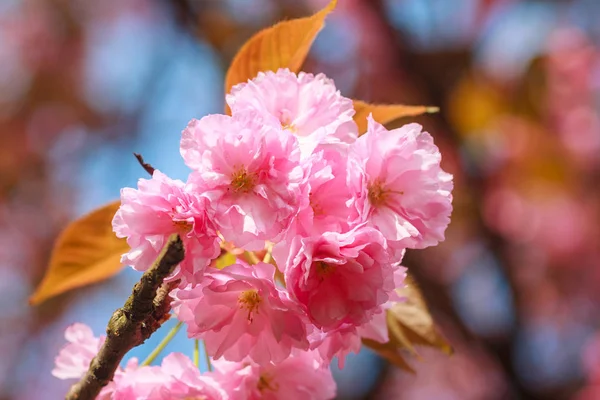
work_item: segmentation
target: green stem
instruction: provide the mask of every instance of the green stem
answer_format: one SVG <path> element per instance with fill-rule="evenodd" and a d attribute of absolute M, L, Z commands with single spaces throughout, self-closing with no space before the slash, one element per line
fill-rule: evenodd
<path fill-rule="evenodd" d="M 194 341 L 194 347 L 193 360 L 194 364 L 198 369 L 199 365 L 199 341 L 200 340 L 196 339 Z"/>
<path fill-rule="evenodd" d="M 174 337 L 182 326 L 182 322 L 180 320 L 168 333 L 165 337 L 152 352 L 142 363 L 141 366 L 145 366 L 150 365 L 163 350 Z"/>
<path fill-rule="evenodd" d="M 207 368 L 209 372 L 212 372 L 212 366 L 210 357 L 208 354 L 206 347 L 206 342 L 203 343 L 204 347 L 204 351 L 205 359 L 207 364 Z"/>

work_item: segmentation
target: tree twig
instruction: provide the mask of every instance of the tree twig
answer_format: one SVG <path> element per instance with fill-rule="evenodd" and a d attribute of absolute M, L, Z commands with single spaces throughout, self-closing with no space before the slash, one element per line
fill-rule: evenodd
<path fill-rule="evenodd" d="M 144 169 L 147 172 L 152 176 L 154 172 L 155 168 L 151 165 L 150 164 L 145 162 L 143 157 L 141 154 L 137 153 L 133 153 L 136 158 L 140 164 Z"/>
<path fill-rule="evenodd" d="M 173 282 L 163 284 L 164 280 L 184 258 L 184 249 L 182 241 L 176 233 L 171 236 L 152 267 L 145 272 L 138 283 L 134 287 L 131 294 L 123 306 L 115 311 L 109 321 L 107 328 L 107 337 L 98 353 L 91 362 L 87 372 L 78 383 L 74 384 L 67 395 L 65 400 L 91 400 L 95 399 L 103 387 L 107 385 L 113 378 L 116 370 L 125 354 L 131 349 L 141 344 L 168 319 L 171 299 L 168 294 L 177 283 Z"/>

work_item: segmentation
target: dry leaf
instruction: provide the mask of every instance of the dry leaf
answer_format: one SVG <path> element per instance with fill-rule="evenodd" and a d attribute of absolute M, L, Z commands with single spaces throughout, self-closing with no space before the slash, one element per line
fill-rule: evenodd
<path fill-rule="evenodd" d="M 372 113 L 374 119 L 378 122 L 384 125 L 402 117 L 417 116 L 426 113 L 434 113 L 439 111 L 438 107 L 420 106 L 397 105 L 375 104 L 371 104 L 358 100 L 353 100 L 355 111 L 356 112 L 353 118 L 358 126 L 359 135 L 366 133 L 367 127 L 367 117 Z"/>
<path fill-rule="evenodd" d="M 453 351 L 452 348 L 441 334 L 438 329 L 429 311 L 425 301 L 414 279 L 408 274 L 405 280 L 406 287 L 399 291 L 401 296 L 406 297 L 406 301 L 395 304 L 388 312 L 398 321 L 406 338 L 414 345 L 423 345 L 437 348 L 450 355 Z"/>
<path fill-rule="evenodd" d="M 409 365 L 405 359 L 401 354 L 398 347 L 395 343 L 391 341 L 387 343 L 381 343 L 368 339 L 363 339 L 362 343 L 396 366 L 411 373 L 415 373 L 414 369 Z"/>
<path fill-rule="evenodd" d="M 52 297 L 72 289 L 104 280 L 118 273 L 122 268 L 120 261 L 121 255 L 130 249 L 124 239 L 120 239 L 115 236 L 112 230 L 112 218 L 121 204 L 117 201 L 104 206 L 71 223 L 61 234 L 57 240 L 51 255 L 49 266 L 41 283 L 29 300 L 32 305 L 38 304 Z"/>
<path fill-rule="evenodd" d="M 276 71 L 280 68 L 288 68 L 294 72 L 298 72 L 305 59 L 316 36 L 323 27 L 326 16 L 335 8 L 337 0 L 332 0 L 324 9 L 309 17 L 283 21 L 269 28 L 260 31 L 246 42 L 235 56 L 227 73 L 225 83 L 225 92 L 229 93 L 232 86 L 246 81 L 253 78 L 261 71 Z"/>
<path fill-rule="evenodd" d="M 388 328 L 389 336 L 393 340 L 389 340 L 398 346 L 398 348 L 406 349 L 410 354 L 414 356 L 419 356 L 416 350 L 408 337 L 405 333 L 403 327 L 393 314 L 387 311 L 386 315 L 386 319 Z"/>
<path fill-rule="evenodd" d="M 363 344 L 372 349 L 395 365 L 410 372 L 414 372 L 402 355 L 402 350 L 419 359 L 419 355 L 414 345 L 422 345 L 437 348 L 449 355 L 453 350 L 439 331 L 416 284 L 411 276 L 407 275 L 405 288 L 399 290 L 401 296 L 405 297 L 407 301 L 396 303 L 387 313 L 387 319 L 389 338 L 388 343 L 380 343 L 363 338 Z"/>

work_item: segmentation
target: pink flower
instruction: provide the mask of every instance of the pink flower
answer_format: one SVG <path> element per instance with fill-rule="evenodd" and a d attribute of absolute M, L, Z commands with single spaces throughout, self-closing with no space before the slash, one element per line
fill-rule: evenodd
<path fill-rule="evenodd" d="M 308 157 L 318 145 L 332 146 L 341 150 L 357 139 L 357 127 L 352 118 L 355 113 L 352 100 L 341 96 L 332 81 L 321 74 L 315 76 L 301 72 L 297 75 L 286 69 L 280 69 L 276 72 L 260 72 L 257 77 L 245 83 L 234 86 L 226 99 L 234 115 L 248 112 L 257 113 L 268 123 L 282 127 L 298 136 L 303 155 Z"/>
<path fill-rule="evenodd" d="M 80 379 L 87 371 L 90 363 L 104 342 L 105 337 L 95 338 L 90 327 L 81 323 L 75 323 L 67 328 L 65 332 L 65 339 L 69 342 L 59 353 L 55 360 L 55 367 L 51 374 L 60 379 Z"/>
<path fill-rule="evenodd" d="M 319 328 L 325 331 L 334 330 L 346 324 L 358 326 L 368 322 L 381 305 L 387 302 L 394 287 L 394 267 L 390 262 L 384 239 L 380 232 L 372 228 L 360 226 L 346 233 L 325 232 L 321 235 L 306 238 L 297 236 L 287 242 L 280 242 L 274 249 L 273 255 L 279 267 L 284 270 L 286 284 L 291 296 L 303 306 L 311 321 Z"/>
<path fill-rule="evenodd" d="M 251 267 L 236 264 L 210 274 L 200 288 L 178 290 L 173 294 L 177 299 L 174 303 L 176 316 L 188 325 L 188 336 L 203 339 L 209 354 L 215 358 L 223 357 L 231 361 L 242 361 L 247 355 L 258 363 L 279 362 L 288 357 L 292 348 L 308 348 L 305 324 L 302 319 L 300 311 L 283 290 L 278 289 L 273 282 L 275 269 L 271 264 L 260 263 Z"/>
<path fill-rule="evenodd" d="M 120 373 L 116 374 L 112 383 L 113 391 L 111 400 L 135 400 L 139 399 L 156 400 L 160 399 L 160 393 L 161 389 L 173 384 L 175 380 L 164 369 L 159 366 L 138 366 L 137 359 L 130 359 L 127 364 L 126 368 Z"/>
<path fill-rule="evenodd" d="M 220 254 L 220 249 L 216 231 L 207 214 L 207 198 L 191 193 L 182 181 L 172 180 L 156 169 L 151 180 L 139 179 L 138 189 L 128 188 L 121 189 L 121 205 L 113 220 L 113 229 L 118 237 L 126 237 L 131 250 L 122 257 L 121 262 L 132 265 L 137 271 L 144 271 L 150 267 L 164 246 L 169 236 L 174 233 L 179 233 L 184 243 L 186 253 L 184 260 L 170 279 L 182 278 L 182 286 L 188 283 L 195 284 L 201 281 L 207 265 Z"/>
<path fill-rule="evenodd" d="M 318 353 L 295 350 L 288 358 L 277 364 L 259 365 L 249 360 L 239 363 L 235 363 L 219 360 L 214 362 L 217 377 L 232 400 L 325 400 L 334 398 L 336 393 L 336 384 L 327 365 L 323 365 Z"/>
<path fill-rule="evenodd" d="M 379 124 L 370 116 L 368 120 L 368 132 L 359 138 L 352 147 L 349 171 L 353 174 L 349 181 L 354 188 L 356 195 L 354 203 L 359 222 L 366 221 L 381 231 L 392 249 L 396 251 L 398 259 L 404 247 L 422 248 L 436 244 L 444 239 L 444 232 L 450 221 L 452 194 L 452 176 L 444 172 L 440 166 L 441 156 L 430 135 L 417 124 L 409 124 L 397 129 L 389 131 Z"/>
<path fill-rule="evenodd" d="M 210 400 L 223 400 L 228 399 L 227 393 L 221 387 L 211 373 L 202 374 L 189 358 L 180 353 L 171 353 L 162 360 L 161 367 L 162 372 L 170 376 L 170 380 L 164 384 L 154 389 L 150 398 L 152 400 L 197 399 Z"/>
<path fill-rule="evenodd" d="M 90 327 L 81 323 L 75 323 L 67 328 L 65 332 L 65 337 L 69 343 L 62 348 L 55 360 L 55 367 L 52 371 L 52 375 L 60 379 L 79 379 L 85 375 L 93 358 L 96 356 L 106 337 L 95 337 Z M 107 400 L 111 398 L 113 391 L 113 384 L 112 382 L 103 388 L 97 398 L 99 400 Z"/>
<path fill-rule="evenodd" d="M 387 322 L 387 310 L 395 304 L 407 300 L 398 295 L 396 291 L 391 293 L 389 301 L 382 305 L 374 314 L 371 320 L 359 326 L 346 323 L 336 329 L 325 332 L 317 329 L 313 330 L 309 335 L 310 349 L 314 349 L 319 352 L 324 364 L 329 365 L 334 357 L 338 357 L 338 366 L 341 370 L 344 366 L 346 357 L 350 352 L 359 353 L 362 343 L 362 339 L 369 339 L 381 343 L 385 343 L 389 341 L 388 327 Z M 404 287 L 404 280 L 406 276 L 406 268 L 399 266 L 394 272 L 394 287 L 397 289 Z"/>
<path fill-rule="evenodd" d="M 210 115 L 198 120 L 192 120 L 182 134 L 181 153 L 187 165 L 198 172 L 192 174 L 191 179 L 196 185 L 196 191 L 202 192 L 209 198 L 218 222 L 218 228 L 227 241 L 234 242 L 239 248 L 248 245 L 254 249 L 261 245 L 257 241 L 272 240 L 288 227 L 298 208 L 299 185 L 302 179 L 302 169 L 299 163 L 300 155 L 295 136 L 264 124 L 252 116 L 238 119 L 223 115 Z"/>
<path fill-rule="evenodd" d="M 139 399 L 154 400 L 168 400 L 200 398 L 206 400 L 224 400 L 228 398 L 226 393 L 210 373 L 201 374 L 199 370 L 187 357 L 180 353 L 172 353 L 164 358 L 160 366 L 139 366 L 136 358 L 130 359 L 124 369 L 117 370 L 114 379 L 110 384 L 110 399 L 115 400 L 135 400 Z"/>
<path fill-rule="evenodd" d="M 341 370 L 345 364 L 345 358 L 350 352 L 359 353 L 362 344 L 360 336 L 355 325 L 346 323 L 336 329 L 325 332 L 316 329 L 309 338 L 311 342 L 311 349 L 315 349 L 318 353 L 324 365 L 329 365 L 332 361 L 334 357 L 338 357 L 338 366 Z"/>
<path fill-rule="evenodd" d="M 294 221 L 293 225 L 287 233 L 288 237 L 297 235 L 306 236 L 318 235 L 325 231 L 338 232 L 348 230 L 348 220 L 350 209 L 347 203 L 351 200 L 351 195 L 346 182 L 346 175 L 347 165 L 346 158 L 334 151 L 322 150 L 314 153 L 303 162 L 305 178 L 302 188 L 304 195 L 300 197 L 305 201 L 300 206 L 300 210 Z"/>
<path fill-rule="evenodd" d="M 310 349 L 315 349 L 317 350 L 325 365 L 329 365 L 334 357 L 338 357 L 338 366 L 341 370 L 345 364 L 345 358 L 350 352 L 357 353 L 361 350 L 362 339 L 370 339 L 382 343 L 389 341 L 388 330 L 386 318 L 386 311 L 382 308 L 380 312 L 376 313 L 370 321 L 358 327 L 351 324 L 345 324 L 334 330 L 326 332 L 315 330 L 309 337 L 311 344 Z"/>

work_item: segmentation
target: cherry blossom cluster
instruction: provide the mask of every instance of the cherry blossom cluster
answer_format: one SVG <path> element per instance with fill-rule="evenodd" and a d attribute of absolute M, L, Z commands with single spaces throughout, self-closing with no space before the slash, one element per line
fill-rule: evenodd
<path fill-rule="evenodd" d="M 213 361 L 215 371 L 202 373 L 187 356 L 180 353 L 171 353 L 164 358 L 160 366 L 139 365 L 137 358 L 130 358 L 125 366 L 116 370 L 114 379 L 99 393 L 98 400 L 132 400 L 136 399 L 153 400 L 194 399 L 213 400 L 284 399 L 298 400 L 314 398 L 330 399 L 335 396 L 335 385 L 329 370 L 322 367 L 320 359 L 315 352 L 294 351 L 287 359 L 278 364 L 261 366 L 253 362 L 237 363 L 220 360 Z M 52 372 L 55 377 L 62 379 L 78 379 L 86 373 L 89 364 L 104 341 L 104 337 L 94 337 L 93 332 L 87 325 L 77 323 L 67 328 L 65 335 L 68 343 L 61 351 L 56 359 L 56 365 Z"/>
<path fill-rule="evenodd" d="M 183 240 L 187 255 L 169 279 L 180 283 L 172 294 L 174 315 L 187 326 L 188 337 L 203 340 L 209 356 L 216 362 L 216 372 L 202 374 L 184 355 L 170 354 L 160 366 L 138 366 L 132 360 L 103 392 L 109 398 L 187 398 L 200 395 L 210 399 L 329 399 L 335 396 L 335 386 L 328 367 L 335 356 L 342 367 L 347 353 L 359 351 L 362 337 L 387 343 L 386 309 L 398 298 L 395 289 L 402 287 L 405 271 L 400 265 L 406 249 L 431 247 L 443 239 L 451 211 L 452 176 L 440 168 L 441 155 L 431 136 L 415 123 L 389 131 L 369 116 L 367 132 L 358 132 L 352 100 L 341 96 L 332 81 L 321 75 L 281 71 L 261 73 L 254 79 L 234 87 L 226 99 L 232 115 L 211 115 L 190 122 L 183 132 L 180 150 L 184 161 L 192 170 L 186 182 L 175 180 L 156 170 L 151 179 L 140 179 L 137 189 L 126 188 L 121 191 L 121 206 L 112 223 L 117 236 L 126 238 L 131 249 L 121 260 L 142 272 L 153 263 L 170 235 L 177 232 Z M 59 354 L 55 376 L 75 379 L 83 374 L 81 360 L 90 360 L 100 344 L 85 327 L 77 326 L 67 332 L 70 344 Z M 214 267 L 223 247 L 230 243 L 245 252 L 267 251 L 264 261 L 241 259 L 221 270 Z"/>

